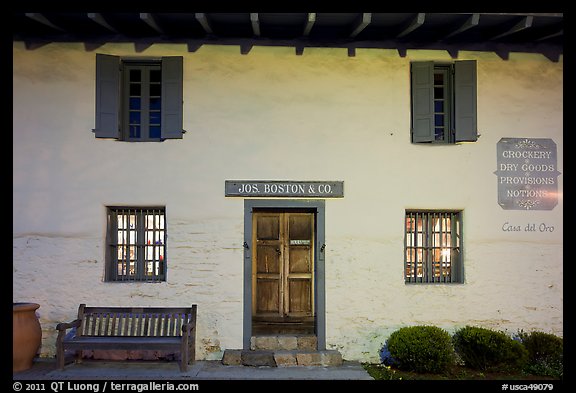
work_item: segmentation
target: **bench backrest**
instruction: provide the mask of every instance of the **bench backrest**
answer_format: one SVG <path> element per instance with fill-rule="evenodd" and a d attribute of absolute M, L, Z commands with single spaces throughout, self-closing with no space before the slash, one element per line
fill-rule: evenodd
<path fill-rule="evenodd" d="M 186 323 L 196 324 L 196 305 L 185 308 L 172 307 L 168 308 L 156 307 L 88 307 L 84 304 L 81 304 L 78 311 L 78 317 L 82 322 L 76 333 L 80 336 L 125 336 L 146 337 L 153 336 L 180 337 L 182 333 L 182 325 Z"/>

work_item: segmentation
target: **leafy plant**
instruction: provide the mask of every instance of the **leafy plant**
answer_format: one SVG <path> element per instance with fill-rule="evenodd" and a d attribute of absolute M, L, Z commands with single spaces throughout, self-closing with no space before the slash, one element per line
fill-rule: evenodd
<path fill-rule="evenodd" d="M 410 371 L 423 372 L 440 373 L 445 371 L 455 364 L 454 350 L 450 335 L 444 330 L 435 326 L 413 326 L 401 328 L 391 334 L 386 343 L 385 347 L 389 353 L 388 358 L 393 360 L 394 364 L 400 369 Z"/>
<path fill-rule="evenodd" d="M 533 374 L 561 378 L 563 377 L 563 339 L 555 335 L 538 331 L 527 333 L 520 331 L 518 337 L 528 353 L 528 362 L 525 367 L 525 371 Z"/>
<path fill-rule="evenodd" d="M 528 352 L 522 344 L 506 334 L 506 333 L 485 328 L 471 326 L 467 326 L 456 331 L 452 338 L 455 350 L 466 366 L 474 369 L 483 370 L 505 369 L 516 370 L 521 369 L 526 365 L 528 358 Z"/>

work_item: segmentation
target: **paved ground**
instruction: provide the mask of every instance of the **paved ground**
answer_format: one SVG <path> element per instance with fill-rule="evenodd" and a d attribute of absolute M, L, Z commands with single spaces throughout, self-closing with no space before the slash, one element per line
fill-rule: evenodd
<path fill-rule="evenodd" d="M 13 380 L 137 380 L 373 380 L 359 363 L 345 361 L 342 366 L 336 367 L 305 366 L 281 367 L 226 366 L 219 361 L 198 361 L 189 367 L 188 371 L 184 373 L 180 372 L 177 362 L 141 362 L 85 361 L 80 364 L 67 364 L 63 371 L 57 369 L 54 360 L 46 359 L 37 359 L 31 369 L 20 372 L 13 373 Z"/>

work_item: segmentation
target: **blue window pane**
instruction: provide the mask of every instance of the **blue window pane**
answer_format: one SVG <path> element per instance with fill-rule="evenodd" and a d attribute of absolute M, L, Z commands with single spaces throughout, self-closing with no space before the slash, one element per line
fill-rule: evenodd
<path fill-rule="evenodd" d="M 437 115 L 439 114 L 435 115 L 435 126 L 444 126 L 444 116 L 443 114 Z"/>
<path fill-rule="evenodd" d="M 161 119 L 161 115 L 160 112 L 150 112 L 150 119 L 149 117 L 150 124 L 160 124 Z"/>
<path fill-rule="evenodd" d="M 132 124 L 140 124 L 141 115 L 140 112 L 136 111 L 130 111 L 129 118 L 129 123 Z"/>
<path fill-rule="evenodd" d="M 150 109 L 153 110 L 160 110 L 161 108 L 161 99 L 159 98 L 151 98 L 150 101 Z"/>
<path fill-rule="evenodd" d="M 130 126 L 130 138 L 140 138 L 140 126 Z"/>
<path fill-rule="evenodd" d="M 443 140 L 444 138 L 444 129 L 442 128 L 435 128 L 435 140 Z"/>
<path fill-rule="evenodd" d="M 435 101 L 435 112 L 444 112 L 444 102 L 442 101 Z"/>
<path fill-rule="evenodd" d="M 130 98 L 129 107 L 130 110 L 140 110 L 141 108 L 141 99 L 139 98 Z"/>
<path fill-rule="evenodd" d="M 160 131 L 160 127 L 158 126 L 151 126 L 149 127 L 150 133 L 150 138 L 160 138 L 161 134 Z"/>

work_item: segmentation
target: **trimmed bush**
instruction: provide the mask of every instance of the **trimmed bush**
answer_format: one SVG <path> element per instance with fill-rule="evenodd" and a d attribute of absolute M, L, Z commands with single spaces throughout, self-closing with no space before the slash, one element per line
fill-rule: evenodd
<path fill-rule="evenodd" d="M 518 336 L 528 353 L 528 362 L 525 368 L 526 372 L 537 375 L 549 376 L 559 378 L 563 378 L 563 339 L 554 335 L 538 331 L 534 331 L 530 333 L 519 332 Z"/>
<path fill-rule="evenodd" d="M 479 327 L 467 326 L 456 331 L 452 338 L 455 350 L 467 367 L 484 371 L 493 369 L 506 370 L 518 370 L 523 368 L 527 364 L 528 356 L 528 352 L 520 342 L 515 340 L 503 332 L 493 330 Z"/>
<path fill-rule="evenodd" d="M 445 330 L 434 326 L 413 326 L 409 327 L 404 327 L 392 333 L 388 339 L 385 346 L 389 355 L 394 361 L 395 365 L 400 369 L 408 371 L 439 373 L 446 371 L 455 364 L 454 348 L 452 344 L 451 337 Z"/>

